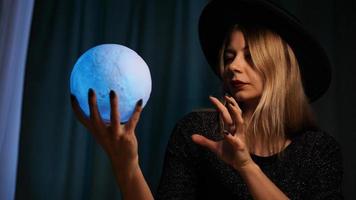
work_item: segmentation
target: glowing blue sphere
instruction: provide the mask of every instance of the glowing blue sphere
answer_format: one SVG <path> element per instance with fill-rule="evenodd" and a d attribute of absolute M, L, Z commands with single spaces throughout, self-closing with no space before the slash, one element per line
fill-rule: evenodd
<path fill-rule="evenodd" d="M 75 95 L 81 108 L 87 116 L 89 116 L 88 93 L 89 88 L 92 88 L 95 92 L 97 99 L 98 108 L 102 118 L 106 122 L 110 122 L 110 99 L 109 94 L 110 90 L 114 90 L 119 99 L 119 107 L 121 123 L 124 123 L 128 121 L 133 113 L 136 104 L 141 98 L 143 101 L 143 107 L 145 106 L 150 96 L 152 83 L 149 68 L 142 58 L 134 51 L 124 46 L 115 44 L 104 44 L 92 48 L 85 52 L 77 61 L 72 71 L 70 79 L 70 89 L 72 94 Z"/>

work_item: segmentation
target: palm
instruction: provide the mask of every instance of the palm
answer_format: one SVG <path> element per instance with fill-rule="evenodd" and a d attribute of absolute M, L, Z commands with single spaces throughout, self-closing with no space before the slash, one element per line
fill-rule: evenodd
<path fill-rule="evenodd" d="M 227 124 L 226 128 L 227 127 L 231 133 L 227 131 L 228 135 L 224 135 L 224 139 L 218 142 L 209 139 L 203 136 L 195 133 L 192 137 L 193 141 L 196 143 L 206 147 L 216 154 L 222 160 L 228 164 L 234 167 L 239 168 L 247 163 L 251 163 L 252 159 L 247 148 L 245 144 L 244 131 L 244 125 L 240 110 L 236 101 L 232 98 L 226 98 L 229 102 L 228 107 L 225 107 L 220 101 L 215 98 L 211 97 L 210 99 L 215 105 L 219 111 L 224 121 L 224 124 Z"/>
<path fill-rule="evenodd" d="M 114 163 L 121 169 L 123 169 L 128 166 L 132 163 L 137 163 L 138 159 L 138 148 L 137 139 L 135 133 L 135 128 L 139 119 L 142 108 L 142 100 L 139 101 L 136 106 L 133 114 L 129 121 L 125 125 L 120 124 L 120 119 L 118 103 L 118 97 L 114 91 L 110 92 L 110 104 L 111 108 L 110 117 L 110 123 L 106 123 L 102 120 L 99 112 L 97 107 L 95 91 L 91 90 L 88 95 L 88 100 L 90 111 L 90 116 L 91 117 L 87 118 L 79 106 L 76 98 L 72 95 L 72 103 L 73 109 L 80 122 L 91 132 L 95 139 L 103 148 L 109 156 Z"/>
<path fill-rule="evenodd" d="M 223 140 L 219 142 L 218 141 L 217 150 L 217 154 L 220 158 L 221 159 L 227 163 L 230 164 L 233 162 L 234 158 L 235 150 L 234 152 L 234 147 L 230 144 L 224 140 Z"/>

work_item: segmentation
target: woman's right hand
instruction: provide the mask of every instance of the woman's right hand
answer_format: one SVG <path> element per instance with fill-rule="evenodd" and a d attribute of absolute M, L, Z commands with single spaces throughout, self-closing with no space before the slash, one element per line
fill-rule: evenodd
<path fill-rule="evenodd" d="M 110 119 L 111 123 L 107 124 L 103 121 L 98 110 L 95 92 L 91 89 L 89 89 L 88 100 L 90 112 L 90 118 L 86 117 L 79 106 L 75 96 L 71 94 L 71 100 L 73 111 L 78 119 L 91 133 L 108 155 L 114 168 L 118 170 L 117 172 L 120 179 L 125 179 L 125 177 L 133 173 L 135 169 L 139 168 L 138 157 L 138 146 L 135 131 L 142 109 L 142 100 L 137 102 L 134 113 L 128 122 L 124 125 L 120 124 L 120 117 L 118 105 L 118 97 L 113 90 L 110 93 L 110 104 L 111 108 Z"/>

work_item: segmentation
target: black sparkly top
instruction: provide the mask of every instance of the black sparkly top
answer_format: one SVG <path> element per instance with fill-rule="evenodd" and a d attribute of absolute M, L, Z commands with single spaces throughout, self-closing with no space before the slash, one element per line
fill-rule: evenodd
<path fill-rule="evenodd" d="M 223 139 L 219 133 L 218 112 L 201 111 L 199 112 L 193 112 L 187 115 L 176 124 L 167 146 L 160 183 L 157 191 L 155 195 L 155 199 L 162 200 L 179 199 L 183 200 L 196 199 L 202 199 L 206 200 L 215 199 L 232 199 L 236 200 L 245 199 L 253 199 L 247 187 L 242 178 L 237 171 L 219 159 L 215 154 L 204 148 L 194 143 L 191 138 L 191 134 L 198 133 L 215 141 Z M 342 158 L 340 146 L 333 137 L 322 131 L 304 131 L 297 134 L 291 139 L 293 141 L 283 150 L 284 156 L 280 160 L 276 154 L 268 157 L 263 157 L 251 154 L 252 159 L 279 189 L 291 199 L 343 199 L 341 187 L 343 173 L 342 164 Z"/>

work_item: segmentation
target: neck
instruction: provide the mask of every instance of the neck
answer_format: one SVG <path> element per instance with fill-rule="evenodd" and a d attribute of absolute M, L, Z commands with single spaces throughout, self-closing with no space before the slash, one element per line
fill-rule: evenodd
<path fill-rule="evenodd" d="M 242 102 L 237 103 L 239 104 L 242 111 L 242 116 L 245 121 L 249 121 L 251 118 L 257 106 L 257 103 L 256 102 L 250 103 Z"/>
<path fill-rule="evenodd" d="M 253 112 L 252 110 L 243 111 L 245 110 L 241 111 L 244 113 L 242 115 L 244 116 L 242 116 L 244 120 L 245 121 L 249 121 L 251 119 Z"/>

